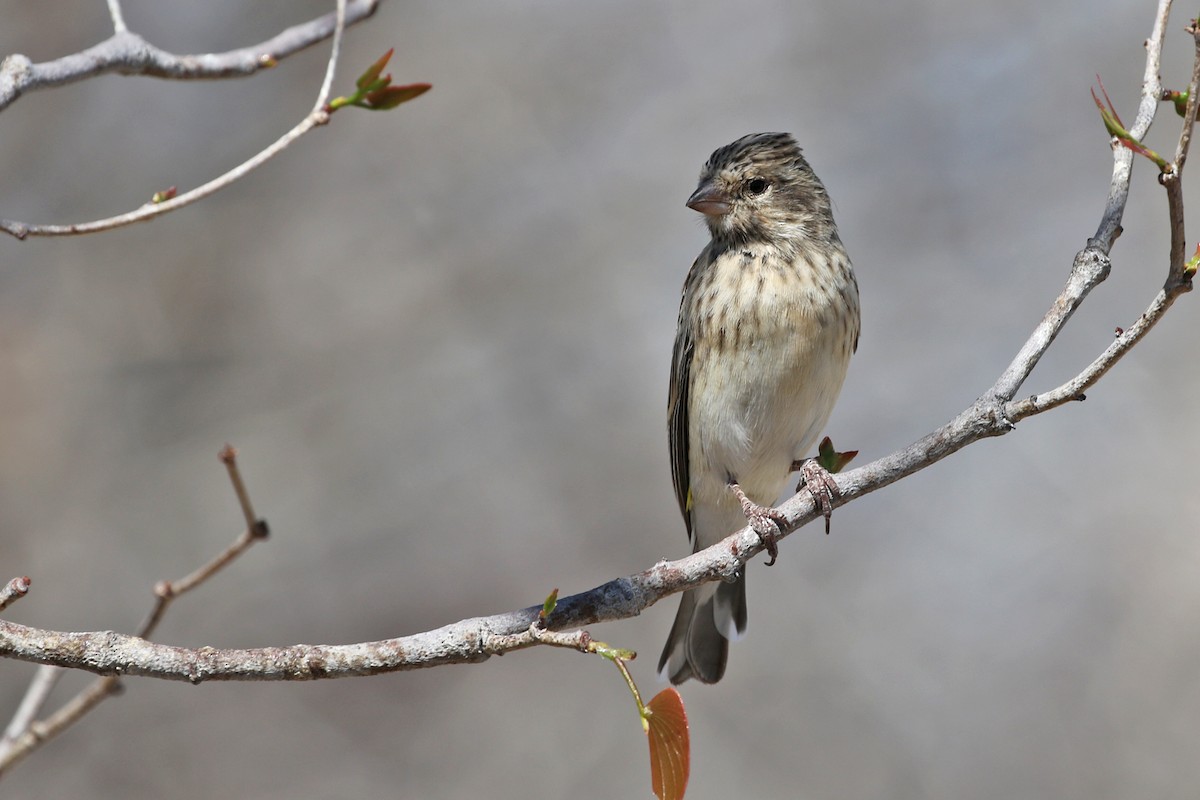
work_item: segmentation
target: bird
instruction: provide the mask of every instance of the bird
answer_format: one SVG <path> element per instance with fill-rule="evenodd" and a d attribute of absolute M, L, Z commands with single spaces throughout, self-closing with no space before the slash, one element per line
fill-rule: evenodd
<path fill-rule="evenodd" d="M 685 205 L 702 214 L 711 238 L 690 269 L 684 283 L 672 360 L 668 400 L 668 440 L 674 488 L 694 552 L 709 546 L 750 523 L 774 562 L 781 515 L 773 509 L 792 473 L 798 470 L 829 521 L 830 496 L 837 488 L 825 470 L 804 455 L 824 429 L 841 389 L 861 329 L 857 280 L 834 221 L 830 198 L 791 134 L 757 132 L 715 150 L 702 168 L 698 186 Z M 725 673 L 730 641 L 744 633 L 747 623 L 745 566 L 732 579 L 685 590 L 657 670 L 675 685 L 693 678 L 703 683 L 717 683 Z"/>

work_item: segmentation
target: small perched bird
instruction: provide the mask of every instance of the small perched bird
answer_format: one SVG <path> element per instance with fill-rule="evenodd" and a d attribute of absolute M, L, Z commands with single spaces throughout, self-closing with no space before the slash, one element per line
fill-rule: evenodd
<path fill-rule="evenodd" d="M 857 344 L 860 326 L 858 289 L 850 262 L 837 231 L 827 192 L 788 133 L 763 133 L 746 136 L 713 152 L 687 205 L 703 214 L 712 238 L 692 266 L 684 284 L 670 375 L 668 433 L 674 487 L 695 552 L 711 545 L 751 522 L 774 559 L 778 514 L 772 510 L 793 470 L 800 469 L 815 499 L 835 486 L 814 461 L 801 462 L 828 420 Z M 729 640 L 744 632 L 747 617 L 744 569 L 732 583 L 711 583 L 685 592 L 658 667 L 676 685 L 693 677 L 708 684 L 720 680 L 726 668 Z"/>

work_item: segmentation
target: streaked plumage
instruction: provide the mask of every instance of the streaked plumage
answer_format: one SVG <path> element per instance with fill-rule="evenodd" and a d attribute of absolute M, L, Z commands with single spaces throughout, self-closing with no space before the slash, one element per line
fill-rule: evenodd
<path fill-rule="evenodd" d="M 858 287 L 835 225 L 827 193 L 789 134 L 766 133 L 747 136 L 714 152 L 701 172 L 700 183 L 687 205 L 704 214 L 712 238 L 693 265 L 685 282 L 673 355 L 668 408 L 668 431 L 673 481 L 694 550 L 705 548 L 747 524 L 745 515 L 729 484 L 735 481 L 753 502 L 770 507 L 780 498 L 794 462 L 804 458 L 824 427 L 839 393 L 859 333 Z M 686 592 L 658 667 L 676 684 L 693 677 L 710 684 L 724 675 L 729 641 L 746 627 L 745 573 L 732 583 L 708 585 Z"/>

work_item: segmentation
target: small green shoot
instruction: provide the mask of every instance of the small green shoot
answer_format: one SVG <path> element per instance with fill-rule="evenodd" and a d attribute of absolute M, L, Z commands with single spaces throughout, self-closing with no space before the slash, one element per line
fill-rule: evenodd
<path fill-rule="evenodd" d="M 859 451 L 855 450 L 851 451 L 839 452 L 834 449 L 831 439 L 827 436 L 822 441 L 819 446 L 817 460 L 821 467 L 831 474 L 840 472 L 849 462 L 858 455 Z"/>
<path fill-rule="evenodd" d="M 367 68 L 356 81 L 356 92 L 348 97 L 336 97 L 327 104 L 326 109 L 331 113 L 345 106 L 354 106 L 370 110 L 390 110 L 423 94 L 431 88 L 431 83 L 416 83 L 393 87 L 391 74 L 382 74 L 394 51 L 393 47 Z"/>

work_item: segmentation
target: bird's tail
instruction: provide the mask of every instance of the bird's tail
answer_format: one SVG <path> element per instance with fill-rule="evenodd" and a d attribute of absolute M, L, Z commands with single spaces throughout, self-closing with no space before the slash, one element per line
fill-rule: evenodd
<path fill-rule="evenodd" d="M 744 570 L 733 583 L 708 584 L 685 592 L 658 666 L 659 674 L 668 676 L 672 684 L 679 684 L 691 678 L 707 683 L 717 683 L 725 672 L 730 638 L 735 638 L 745 631 L 747 618 L 745 578 Z"/>

